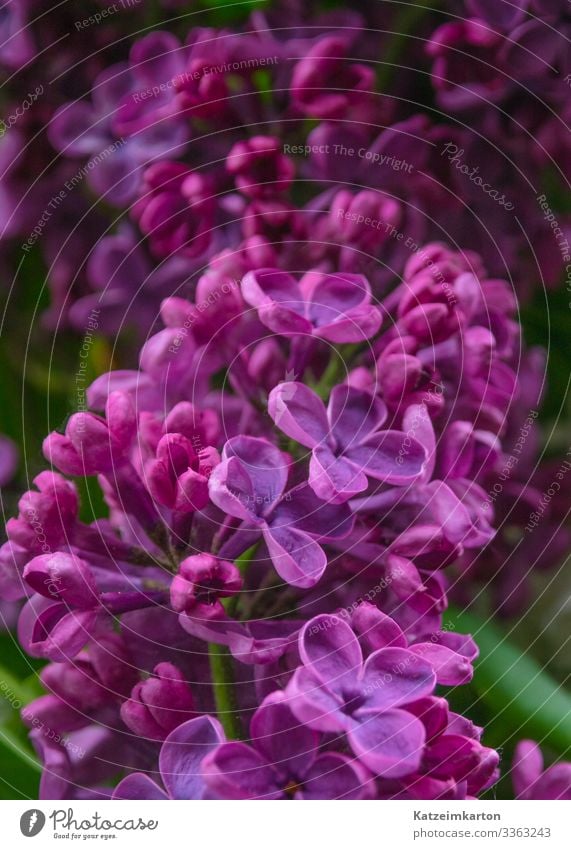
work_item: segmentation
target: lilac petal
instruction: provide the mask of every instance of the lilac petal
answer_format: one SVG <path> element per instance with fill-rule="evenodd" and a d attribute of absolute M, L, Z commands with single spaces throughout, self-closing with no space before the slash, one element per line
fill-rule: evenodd
<path fill-rule="evenodd" d="M 422 475 L 427 457 L 426 449 L 414 437 L 409 437 L 403 432 L 388 430 L 372 436 L 359 446 L 352 447 L 345 452 L 345 456 L 352 461 L 368 475 L 382 481 L 398 485 L 409 483 L 417 479 Z"/>
<path fill-rule="evenodd" d="M 529 798 L 536 800 L 571 800 L 571 764 L 567 763 L 558 763 L 547 769 L 543 774 L 529 789 Z"/>
<path fill-rule="evenodd" d="M 282 432 L 302 445 L 311 448 L 327 439 L 329 431 L 329 426 L 323 402 L 310 388 L 299 382 L 288 382 L 280 384 L 271 391 L 268 402 L 268 411 L 275 424 Z"/>
<path fill-rule="evenodd" d="M 406 648 L 407 640 L 399 625 L 390 617 L 368 602 L 363 602 L 357 608 L 351 617 L 351 624 L 361 643 L 370 651 L 374 651 L 388 647 L 395 647 Z"/>
<path fill-rule="evenodd" d="M 288 273 L 274 269 L 266 268 L 248 272 L 242 280 L 242 293 L 246 301 L 253 306 L 260 307 L 272 302 L 287 304 L 288 309 L 294 309 L 301 315 L 305 313 L 304 299 L 297 281 Z"/>
<path fill-rule="evenodd" d="M 313 765 L 304 776 L 303 789 L 301 794 L 304 799 L 322 800 L 339 799 L 363 799 L 368 790 L 367 785 L 362 774 L 355 767 L 351 759 L 344 755 L 334 752 L 326 752 L 318 757 Z"/>
<path fill-rule="evenodd" d="M 89 182 L 94 191 L 108 202 L 120 207 L 128 206 L 135 198 L 142 182 L 142 166 L 137 163 L 133 156 L 132 144 L 127 141 L 120 146 L 115 147 L 107 157 L 101 158 L 94 156 L 90 162 L 94 163 L 89 173 Z"/>
<path fill-rule="evenodd" d="M 476 659 L 480 653 L 477 645 L 471 635 L 460 634 L 449 631 L 443 631 L 439 633 L 439 640 L 440 644 L 461 655 L 470 660 Z"/>
<path fill-rule="evenodd" d="M 185 49 L 174 35 L 166 31 L 160 30 L 147 35 L 135 42 L 130 54 L 131 65 L 135 70 L 137 77 L 146 86 L 152 87 L 160 80 L 171 81 L 183 70 L 185 53 Z"/>
<path fill-rule="evenodd" d="M 445 779 L 451 777 L 457 780 L 465 779 L 471 771 L 478 767 L 482 748 L 476 741 L 455 734 L 444 734 L 434 740 L 427 749 L 423 761 L 423 765 L 426 771 L 436 778 Z"/>
<path fill-rule="evenodd" d="M 308 588 L 314 586 L 319 580 L 323 574 L 327 565 L 327 558 L 321 547 L 308 534 L 293 527 L 277 526 L 272 525 L 263 530 L 263 535 L 275 569 L 278 573 L 287 583 L 300 588 Z"/>
<path fill-rule="evenodd" d="M 118 370 L 100 375 L 90 386 L 87 391 L 87 398 L 90 408 L 103 411 L 108 397 L 111 392 L 120 390 L 129 393 L 133 398 L 137 410 L 149 410 L 160 409 L 161 401 L 161 392 L 149 375 L 133 370 Z"/>
<path fill-rule="evenodd" d="M 298 620 L 253 620 L 243 623 L 228 619 L 222 620 L 207 620 L 195 618 L 182 613 L 179 620 L 182 629 L 204 641 L 228 646 L 236 659 L 245 664 L 258 665 L 273 663 L 283 656 L 288 649 L 295 644 L 301 624 Z"/>
<path fill-rule="evenodd" d="M 496 0 L 468 0 L 467 5 L 470 14 L 483 20 L 492 27 L 509 30 L 524 17 L 524 8 L 527 4 L 528 0 L 511 0 L 507 3 Z"/>
<path fill-rule="evenodd" d="M 146 278 L 150 271 L 150 267 L 144 253 L 139 249 L 128 234 L 124 233 L 116 235 L 104 237 L 94 248 L 88 260 L 88 276 L 92 285 L 98 289 L 117 286 L 133 294 Z"/>
<path fill-rule="evenodd" d="M 533 740 L 522 740 L 517 745 L 515 749 L 512 770 L 512 781 L 516 798 L 523 797 L 531 785 L 541 776 L 543 768 L 543 758 L 540 747 Z"/>
<path fill-rule="evenodd" d="M 359 715 L 375 711 L 381 711 L 415 701 L 432 693 L 436 682 L 434 673 L 430 664 L 407 649 L 397 648 L 385 648 L 374 652 L 365 663 L 361 685 L 366 701 L 359 711 Z"/>
<path fill-rule="evenodd" d="M 425 642 L 411 646 L 410 650 L 429 663 L 435 671 L 437 684 L 453 686 L 467 683 L 472 679 L 474 671 L 472 665 L 468 659 L 446 647 L 437 643 Z"/>
<path fill-rule="evenodd" d="M 367 477 L 356 464 L 343 457 L 337 458 L 327 446 L 317 446 L 312 453 L 309 470 L 309 484 L 317 496 L 323 501 L 335 504 L 343 504 L 368 488 Z"/>
<path fill-rule="evenodd" d="M 304 724 L 319 731 L 328 732 L 346 731 L 355 724 L 354 720 L 342 711 L 343 704 L 340 699 L 322 685 L 319 679 L 307 667 L 299 667 L 290 681 L 287 688 L 288 703 L 295 716 Z"/>
<path fill-rule="evenodd" d="M 322 540 L 335 539 L 341 539 L 349 535 L 353 529 L 354 519 L 351 511 L 346 504 L 340 505 L 328 504 L 320 500 L 307 483 L 289 491 L 277 506 L 272 523 L 272 527 L 295 525 L 296 528 Z"/>
<path fill-rule="evenodd" d="M 247 273 L 242 281 L 242 293 L 246 302 L 258 309 L 260 320 L 276 333 L 311 333 L 312 328 L 310 322 L 304 317 L 305 311 L 305 303 L 300 289 L 295 279 L 287 273 L 274 269 L 261 269 Z"/>
<path fill-rule="evenodd" d="M 9 483 L 14 476 L 17 469 L 19 458 L 19 452 L 14 442 L 0 433 L 0 488 Z"/>
<path fill-rule="evenodd" d="M 281 334 L 287 336 L 294 335 L 311 336 L 312 329 L 311 324 L 295 310 L 291 309 L 289 304 L 285 305 L 274 303 L 269 303 L 259 307 L 258 314 L 261 322 L 276 334 Z M 292 306 L 298 307 L 299 305 L 294 303 Z"/>
<path fill-rule="evenodd" d="M 432 477 L 436 459 L 436 439 L 434 430 L 426 404 L 415 404 L 408 407 L 403 416 L 403 431 L 407 433 L 411 432 L 418 441 L 425 447 L 427 454 L 426 464 L 421 478 L 424 482 L 428 482 Z"/>
<path fill-rule="evenodd" d="M 94 610 L 69 612 L 63 603 L 50 601 L 40 596 L 33 596 L 22 609 L 18 624 L 18 637 L 28 653 L 35 657 L 41 657 L 60 662 L 75 657 L 92 637 L 96 625 L 100 617 L 99 609 Z"/>
<path fill-rule="evenodd" d="M 0 599 L 7 601 L 16 601 L 26 597 L 27 591 L 26 585 L 23 579 L 23 570 L 29 559 L 29 551 L 13 542 L 9 541 L 0 546 Z"/>
<path fill-rule="evenodd" d="M 159 765 L 164 785 L 171 799 L 202 799 L 205 790 L 201 767 L 203 758 L 225 741 L 224 733 L 218 720 L 206 715 L 185 722 L 169 734 L 160 750 Z"/>
<path fill-rule="evenodd" d="M 67 605 L 82 609 L 89 609 L 97 604 L 99 596 L 92 570 L 87 563 L 77 556 L 64 552 L 59 551 L 51 554 L 39 555 L 31 559 L 27 564 L 24 570 L 24 577 L 28 584 L 38 593 L 51 600 L 61 600 Z"/>
<path fill-rule="evenodd" d="M 164 792 L 149 776 L 143 773 L 134 773 L 129 775 L 118 784 L 113 793 L 112 798 L 115 800 L 138 800 L 142 799 L 157 800 L 167 800 L 168 796 Z"/>
<path fill-rule="evenodd" d="M 354 686 L 362 666 L 362 652 L 358 641 L 353 631 L 343 619 L 334 615 L 322 614 L 309 621 L 302 630 L 299 639 L 299 648 L 301 659 L 321 683 L 337 693 L 343 686 Z"/>
<path fill-rule="evenodd" d="M 357 308 L 347 313 L 336 321 L 318 328 L 313 334 L 324 340 L 334 343 L 358 343 L 368 340 L 376 334 L 382 322 L 381 312 L 378 308 L 370 305 Z"/>
<path fill-rule="evenodd" d="M 226 513 L 237 518 L 251 521 L 256 518 L 253 484 L 243 464 L 236 458 L 232 457 L 228 461 L 220 463 L 213 471 L 208 482 L 209 495 L 214 504 Z"/>
<path fill-rule="evenodd" d="M 313 272 L 309 272 L 301 282 L 301 288 L 304 292 L 308 301 L 308 317 L 316 327 L 320 327 L 331 324 L 343 317 L 350 311 L 364 304 L 368 304 L 371 296 L 369 284 L 364 276 L 353 274 L 325 274 Z"/>
<path fill-rule="evenodd" d="M 375 773 L 385 778 L 399 778 L 416 771 L 419 767 L 425 740 L 425 732 L 422 723 L 408 712 L 397 708 L 368 718 L 362 723 L 348 730 L 348 739 L 353 750 L 365 765 Z"/>
<path fill-rule="evenodd" d="M 278 799 L 282 794 L 281 789 L 276 786 L 276 775 L 273 769 L 255 749 L 245 743 L 237 742 L 229 742 L 220 746 L 205 758 L 202 765 L 205 780 L 209 788 L 222 798 L 229 799 Z"/>
<path fill-rule="evenodd" d="M 316 732 L 299 723 L 292 713 L 288 698 L 284 692 L 276 692 L 266 698 L 251 720 L 250 727 L 250 736 L 253 744 L 278 771 L 285 771 L 295 775 L 302 775 L 314 762 L 319 743 L 319 738 Z"/>
<path fill-rule="evenodd" d="M 340 385 L 333 388 L 331 393 L 327 410 L 327 414 L 331 429 L 338 447 L 344 449 L 357 444 L 370 435 L 382 425 L 386 419 L 387 410 L 383 401 L 370 393 L 347 385 Z"/>
<path fill-rule="evenodd" d="M 130 66 L 128 62 L 118 62 L 102 71 L 95 79 L 92 89 L 93 101 L 100 112 L 106 115 L 114 112 L 120 100 L 133 90 L 133 80 Z"/>
<path fill-rule="evenodd" d="M 222 455 L 223 459 L 235 457 L 242 463 L 252 483 L 253 494 L 262 506 L 262 512 L 267 513 L 281 496 L 285 488 L 289 472 L 289 457 L 265 439 L 245 436 L 237 436 L 229 440 L 224 447 Z"/>
<path fill-rule="evenodd" d="M 429 741 L 441 734 L 449 727 L 449 713 L 447 701 L 443 698 L 431 696 L 419 700 L 413 703 L 407 705 L 407 710 L 421 720 L 425 728 L 427 739 Z"/>
<path fill-rule="evenodd" d="M 69 156 L 82 157 L 104 149 L 109 144 L 110 138 L 107 127 L 90 105 L 82 102 L 78 102 L 60 108 L 55 114 L 50 122 L 49 131 L 50 139 L 55 148 Z"/>
<path fill-rule="evenodd" d="M 432 514 L 440 523 L 445 537 L 454 544 L 461 543 L 466 540 L 473 528 L 473 523 L 468 511 L 448 485 L 440 481 L 434 481 L 426 485 L 425 490 L 427 494 L 427 503 Z"/>

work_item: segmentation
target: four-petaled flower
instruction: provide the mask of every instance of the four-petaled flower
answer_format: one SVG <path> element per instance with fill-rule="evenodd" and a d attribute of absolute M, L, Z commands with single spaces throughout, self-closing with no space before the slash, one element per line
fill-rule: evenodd
<path fill-rule="evenodd" d="M 368 476 L 383 482 L 398 485 L 408 484 L 418 479 L 422 473 L 427 457 L 425 448 L 417 439 L 397 430 L 379 430 L 388 415 L 384 403 L 367 392 L 349 386 L 339 385 L 332 390 L 327 410 L 321 400 L 310 388 L 299 382 L 285 382 L 275 387 L 269 395 L 268 412 L 278 427 L 293 439 L 312 450 L 308 483 L 319 498 L 332 503 L 342 503 L 368 488 Z"/>
<path fill-rule="evenodd" d="M 432 693 L 436 679 L 431 665 L 407 649 L 395 647 L 382 648 L 372 653 L 364 663 L 359 641 L 350 627 L 339 616 L 323 614 L 311 619 L 300 632 L 299 649 L 303 665 L 297 669 L 287 688 L 291 709 L 300 721 L 314 729 L 329 733 L 344 732 L 353 751 L 373 772 L 386 778 L 398 778 L 415 771 L 420 765 L 426 735 L 422 722 L 402 707 Z"/>

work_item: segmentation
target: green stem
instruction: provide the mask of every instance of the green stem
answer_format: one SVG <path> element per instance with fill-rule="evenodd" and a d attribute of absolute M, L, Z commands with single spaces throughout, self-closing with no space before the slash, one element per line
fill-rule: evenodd
<path fill-rule="evenodd" d="M 244 579 L 245 577 L 258 547 L 258 541 L 234 561 L 235 565 Z M 223 603 L 229 617 L 235 617 L 241 597 L 239 593 L 227 599 Z"/>
<path fill-rule="evenodd" d="M 346 364 L 353 361 L 362 348 L 361 343 L 344 345 L 333 353 L 329 362 L 323 374 L 320 379 L 312 384 L 312 388 L 321 399 L 326 400 L 329 396 L 331 389 L 346 377 L 348 369 Z"/>
<path fill-rule="evenodd" d="M 429 12 L 437 11 L 441 0 L 431 0 L 430 6 L 423 6 L 416 3 L 409 3 L 402 9 L 395 19 L 393 26 L 394 36 L 388 43 L 383 54 L 383 63 L 377 77 L 377 90 L 381 92 L 388 92 L 394 73 L 398 68 L 396 63 L 402 54 L 404 43 L 411 33 L 416 31 L 420 20 Z"/>
<path fill-rule="evenodd" d="M 231 654 L 226 647 L 215 644 L 209 644 L 209 657 L 217 715 L 229 740 L 243 739 L 243 733 L 236 696 L 235 687 L 234 664 Z"/>

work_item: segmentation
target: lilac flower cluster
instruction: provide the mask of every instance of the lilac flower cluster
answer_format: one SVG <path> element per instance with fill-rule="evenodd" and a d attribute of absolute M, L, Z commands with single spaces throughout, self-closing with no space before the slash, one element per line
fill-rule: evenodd
<path fill-rule="evenodd" d="M 27 654 L 47 661 L 40 674 L 46 693 L 26 707 L 22 715 L 43 765 L 42 799 L 475 799 L 498 780 L 500 756 L 484 743 L 484 730 L 453 710 L 442 689 L 469 684 L 479 649 L 470 635 L 457 633 L 445 620 L 449 597 L 470 594 L 472 577 L 500 570 L 499 591 L 511 604 L 536 553 L 532 546 L 514 570 L 501 556 L 525 522 L 513 506 L 540 493 L 541 469 L 528 489 L 538 446 L 534 410 L 541 390 L 542 354 L 524 347 L 510 275 L 526 268 L 521 233 L 503 226 L 515 181 L 493 190 L 494 177 L 468 181 L 456 158 L 496 164 L 467 146 L 456 131 L 404 110 L 386 92 L 375 92 L 376 13 L 334 12 L 305 18 L 294 5 L 294 17 L 256 11 L 242 30 L 196 28 L 181 36 L 175 26 L 130 40 L 128 55 L 107 38 L 120 19 L 96 33 L 107 47 L 84 64 L 75 90 L 34 103 L 24 123 L 12 131 L 3 194 L 6 237 L 24 237 L 25 254 L 39 242 L 50 265 L 51 317 L 81 329 L 95 307 L 109 336 L 131 323 L 141 334 L 137 368 L 118 368 L 98 377 L 87 390 L 88 410 L 76 411 L 42 446 L 51 469 L 38 473 L 6 527 L 8 540 L 0 549 L 0 599 L 22 603 L 17 636 Z M 458 41 L 492 48 L 492 24 L 509 32 L 522 25 L 526 3 L 495 22 L 492 4 L 473 1 L 467 21 L 441 27 L 430 43 L 438 92 L 454 108 L 464 108 L 462 76 L 439 88 Z M 571 766 L 544 767 L 538 746 L 526 740 L 517 748 L 513 782 L 519 798 L 571 798 Z M 10 35 L 0 59 L 7 67 L 25 68 L 42 46 L 21 23 L 34 4 L 11 2 L 1 22 Z M 103 518 L 84 522 L 76 479 L 94 478 L 107 511 Z M 60 60 L 62 77 L 71 88 L 74 46 Z M 535 220 L 520 192 L 518 213 L 531 230 Z M 549 556 L 556 560 L 568 541 L 562 530 Z M 534 231 L 538 239 L 550 224 L 542 218 Z M 508 98 L 494 78 L 483 83 Z"/>
<path fill-rule="evenodd" d="M 168 297 L 161 307 L 166 327 L 150 337 L 141 350 L 139 371 L 113 371 L 95 380 L 88 393 L 92 412 L 78 412 L 44 441 L 44 455 L 57 470 L 40 473 L 7 526 L 9 538 L 0 553 L 0 589 L 5 599 L 25 599 L 17 630 L 27 653 L 50 661 L 41 674 L 48 693 L 26 708 L 25 716 L 42 720 L 31 732 L 44 763 L 43 797 L 195 798 L 474 798 L 497 779 L 499 755 L 481 742 L 482 730 L 452 711 L 435 688 L 468 683 L 478 649 L 471 638 L 444 627 L 449 565 L 481 550 L 493 538 L 493 513 L 482 485 L 501 461 L 518 390 L 516 364 L 520 346 L 508 285 L 487 278 L 478 257 L 431 244 L 407 263 L 400 286 L 378 300 L 364 275 L 311 269 L 300 278 L 272 267 L 247 270 L 229 299 L 199 313 L 199 303 Z M 71 478 L 97 475 L 110 515 L 87 525 L 78 518 L 78 494 Z M 215 261 L 199 281 L 206 288 L 225 283 L 227 266 L 245 262 L 231 257 Z M 57 744 L 40 733 L 45 725 L 58 731 Z"/>

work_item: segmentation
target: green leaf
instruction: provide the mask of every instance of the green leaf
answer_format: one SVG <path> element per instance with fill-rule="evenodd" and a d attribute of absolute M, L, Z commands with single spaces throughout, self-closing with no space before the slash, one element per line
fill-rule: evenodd
<path fill-rule="evenodd" d="M 514 738 L 530 737 L 542 744 L 550 744 L 561 756 L 571 750 L 571 696 L 560 683 L 551 677 L 530 654 L 522 653 L 521 649 L 510 642 L 503 629 L 471 612 L 449 608 L 448 615 L 454 623 L 455 629 L 461 633 L 471 633 L 480 650 L 480 655 L 475 664 L 475 673 L 472 686 L 479 698 L 491 711 L 493 724 L 510 727 L 509 735 Z"/>

